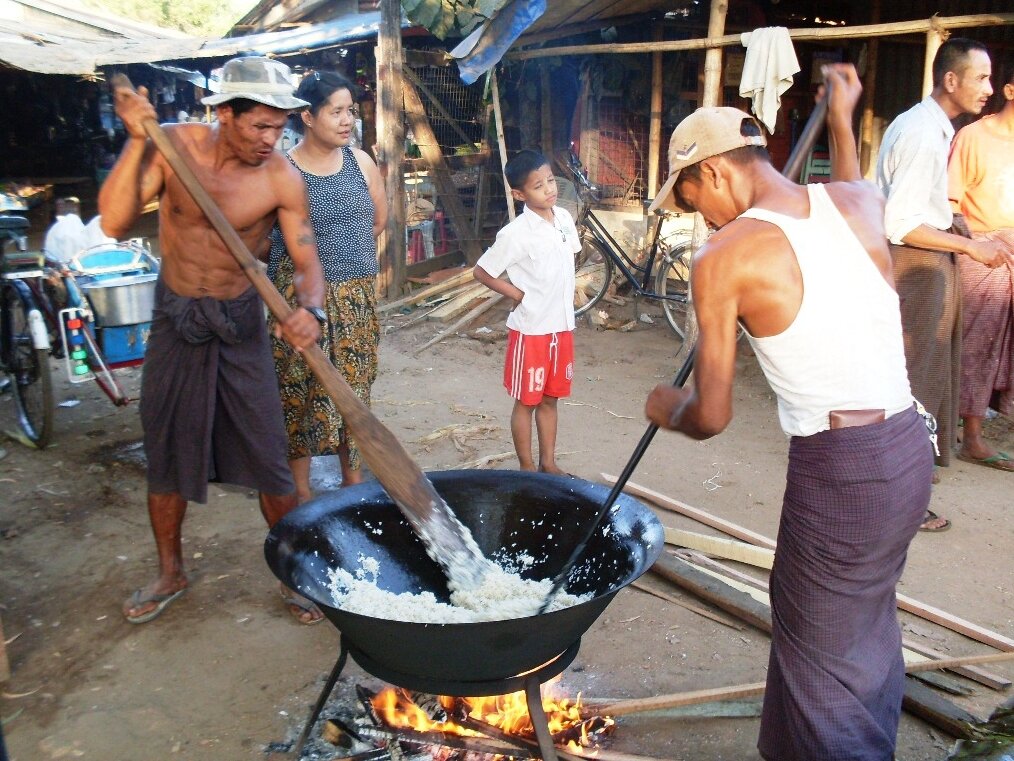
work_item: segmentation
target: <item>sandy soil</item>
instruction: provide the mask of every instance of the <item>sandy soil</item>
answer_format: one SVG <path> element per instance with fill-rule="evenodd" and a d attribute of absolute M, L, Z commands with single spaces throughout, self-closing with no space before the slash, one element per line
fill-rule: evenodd
<path fill-rule="evenodd" d="M 302 627 L 288 616 L 261 553 L 265 530 L 253 493 L 213 485 L 207 506 L 192 506 L 184 528 L 184 545 L 191 589 L 154 623 L 133 627 L 121 619 L 120 602 L 154 573 L 154 550 L 147 522 L 137 406 L 115 409 L 93 385 L 73 386 L 58 382 L 59 401 L 80 403 L 58 409 L 56 444 L 45 451 L 31 451 L 8 439 L 0 466 L 0 600 L 13 676 L 4 686 L 0 708 L 11 759 L 257 759 L 269 743 L 294 738 L 336 657 L 337 632 L 330 624 Z M 503 312 L 487 313 L 492 338 L 453 337 L 415 357 L 411 352 L 443 326 L 425 322 L 388 333 L 381 346 L 382 373 L 375 387 L 374 410 L 425 470 L 449 469 L 489 456 L 497 467 L 515 468 L 509 429 L 510 402 L 500 386 Z M 755 630 L 734 631 L 632 588 L 621 592 L 584 639 L 575 664 L 563 674 L 563 689 L 591 700 L 648 696 L 764 680 L 768 637 Z M 773 399 L 752 356 L 745 350 L 739 360 L 734 422 L 723 435 L 702 444 L 666 433 L 656 438 L 632 480 L 769 536 L 776 535 L 787 443 L 777 426 Z M 900 589 L 913 597 L 1012 636 L 1012 476 L 960 462 L 944 470 L 932 507 L 955 522 L 950 532 L 917 536 Z M 661 321 L 624 333 L 581 326 L 576 338 L 578 365 L 572 398 L 560 407 L 559 464 L 590 481 L 620 471 L 644 430 L 643 401 L 651 386 L 672 379 L 678 342 Z M 756 759 L 757 718 L 683 718 L 660 714 L 622 718 L 611 748 L 666 759 Z M 899 733 L 899 760 L 943 759 L 951 741 L 906 714 Z M 907 635 L 950 654 L 989 652 L 989 648 L 903 614 Z M 974 695 L 956 702 L 985 716 L 1005 696 L 978 686 Z M 454 423 L 486 429 L 483 434 L 419 443 L 425 436 Z M 335 488 L 335 463 L 324 460 L 314 466 L 317 488 Z M 1014 424 L 1002 419 L 989 425 L 993 437 L 1014 448 Z M 349 665 L 339 691 L 377 681 Z M 660 511 L 664 524 L 711 533 L 691 520 Z M 12 402 L 0 397 L 0 428 L 13 427 Z M 682 594 L 650 574 L 645 581 L 681 598 Z M 124 382 L 136 392 L 140 371 L 123 373 Z M 613 310 L 622 322 L 635 316 L 630 306 Z M 992 669 L 1014 678 L 1014 664 Z"/>

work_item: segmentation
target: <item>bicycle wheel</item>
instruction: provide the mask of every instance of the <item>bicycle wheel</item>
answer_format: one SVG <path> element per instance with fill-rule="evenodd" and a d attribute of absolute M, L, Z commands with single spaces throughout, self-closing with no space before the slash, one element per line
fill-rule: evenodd
<path fill-rule="evenodd" d="M 575 254 L 575 270 L 576 284 L 574 302 L 575 316 L 582 315 L 593 307 L 604 295 L 612 279 L 614 265 L 600 242 L 586 232 L 582 237 L 582 249 Z"/>
<path fill-rule="evenodd" d="M 670 326 L 681 338 L 685 338 L 687 315 L 688 311 L 690 264 L 691 249 L 689 244 L 683 244 L 669 249 L 662 258 L 656 275 L 655 292 L 660 295 L 664 294 L 668 298 L 660 299 L 667 322 Z"/>
<path fill-rule="evenodd" d="M 4 304 L 6 313 L 4 317 L 10 348 L 6 369 L 14 396 L 18 423 L 27 438 L 40 449 L 48 445 L 52 435 L 54 411 L 54 395 L 48 349 L 35 349 L 32 338 L 28 315 L 34 305 L 30 298 L 19 293 L 13 285 L 5 284 Z"/>

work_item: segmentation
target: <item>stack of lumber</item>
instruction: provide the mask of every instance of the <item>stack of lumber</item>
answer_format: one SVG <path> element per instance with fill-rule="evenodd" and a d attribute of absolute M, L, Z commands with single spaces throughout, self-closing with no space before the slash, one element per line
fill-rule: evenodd
<path fill-rule="evenodd" d="M 649 501 L 656 506 L 692 519 L 735 538 L 727 539 L 685 530 L 665 528 L 666 544 L 682 548 L 674 554 L 664 552 L 652 569 L 656 575 L 739 620 L 767 633 L 771 632 L 771 612 L 766 580 L 754 574 L 744 573 L 722 561 L 733 561 L 763 571 L 772 569 L 777 548 L 773 540 L 729 521 L 628 481 L 624 491 Z M 954 737 L 969 737 L 979 719 L 914 679 L 915 675 L 934 687 L 956 695 L 967 695 L 974 691 L 956 679 L 932 672 L 945 670 L 995 690 L 1005 690 L 1011 686 L 1011 680 L 982 668 L 980 664 L 1014 660 L 1014 640 L 942 610 L 899 594 L 898 605 L 901 609 L 1001 651 L 978 655 L 949 657 L 907 638 L 903 639 L 903 654 L 907 674 L 904 704 L 905 709 Z M 735 699 L 762 694 L 765 685 L 758 683 L 647 698 L 598 707 L 613 715 L 714 701 Z M 601 473 L 604 482 L 615 483 L 616 477 Z"/>

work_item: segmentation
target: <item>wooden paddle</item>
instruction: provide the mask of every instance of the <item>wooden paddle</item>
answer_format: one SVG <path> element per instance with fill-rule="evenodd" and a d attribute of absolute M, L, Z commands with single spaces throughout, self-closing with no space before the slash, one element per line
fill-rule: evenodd
<path fill-rule="evenodd" d="M 468 530 L 460 523 L 420 469 L 389 430 L 372 413 L 316 344 L 302 351 L 306 363 L 334 402 L 354 436 L 361 455 L 388 494 L 401 510 L 424 543 L 430 556 L 444 567 L 453 581 L 469 587 L 477 582 L 487 564 Z M 159 124 L 153 118 L 144 122 L 145 131 L 209 221 L 276 319 L 281 323 L 292 313 L 292 309 L 267 276 L 264 265 L 254 257 L 197 178 L 196 174 Z M 109 82 L 113 88 L 134 88 L 124 74 L 115 74 Z"/>

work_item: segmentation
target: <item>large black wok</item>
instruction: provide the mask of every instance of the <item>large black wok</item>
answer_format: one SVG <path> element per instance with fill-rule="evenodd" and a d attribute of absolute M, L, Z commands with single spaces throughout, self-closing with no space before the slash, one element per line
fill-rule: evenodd
<path fill-rule="evenodd" d="M 449 600 L 446 577 L 378 483 L 369 482 L 319 496 L 291 512 L 271 529 L 264 548 L 268 564 L 282 582 L 314 600 L 351 646 L 388 671 L 427 679 L 472 682 L 506 679 L 532 669 L 552 659 L 577 642 L 621 588 L 646 572 L 663 548 L 663 530 L 656 516 L 636 499 L 621 495 L 570 575 L 566 591 L 576 594 L 592 593 L 594 598 L 577 606 L 520 619 L 472 623 L 425 624 L 388 620 L 383 609 L 368 617 L 335 608 L 328 587 L 327 568 L 341 567 L 354 573 L 361 566 L 360 555 L 378 559 L 381 568 L 377 586 L 396 593 L 430 591 L 441 601 Z M 560 570 L 610 490 L 604 486 L 573 478 L 514 471 L 468 471 L 429 472 L 432 484 L 474 536 L 485 556 L 530 554 L 536 561 L 520 575 L 526 578 L 552 579 Z"/>

